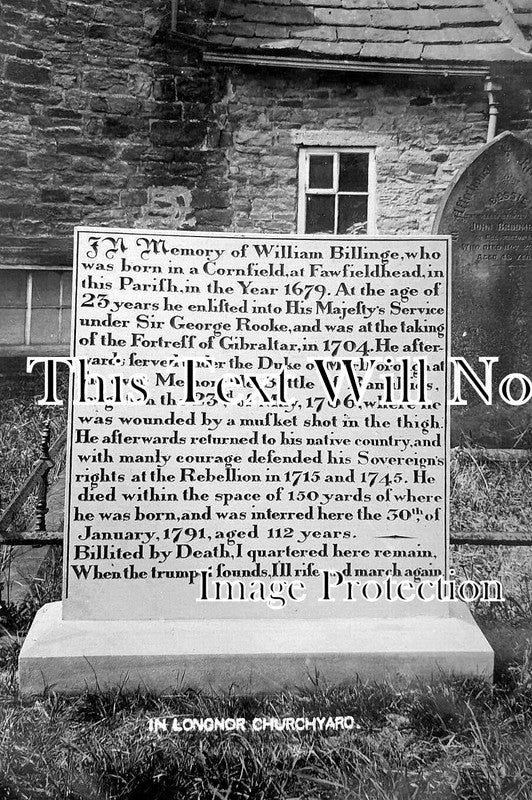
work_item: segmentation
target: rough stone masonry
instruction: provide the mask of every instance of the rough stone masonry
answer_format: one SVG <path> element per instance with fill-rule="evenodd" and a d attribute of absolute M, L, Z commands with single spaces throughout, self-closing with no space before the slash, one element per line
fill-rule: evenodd
<path fill-rule="evenodd" d="M 0 113 L 2 180 L 0 187 L 0 256 L 4 265 L 70 264 L 72 228 L 76 223 L 216 230 L 293 232 L 296 224 L 297 186 L 297 149 L 300 144 L 377 146 L 378 230 L 383 234 L 430 231 L 436 205 L 453 175 L 486 139 L 487 103 L 480 79 L 391 76 L 204 65 L 200 52 L 208 27 L 201 21 L 203 3 L 188 3 L 196 18 L 181 19 L 179 29 L 189 33 L 187 40 L 170 33 L 170 4 L 165 0 L 133 1 L 126 7 L 114 0 L 84 3 L 64 0 L 5 0 L 0 31 Z M 499 130 L 512 129 L 532 141 L 529 87 L 515 81 L 504 95 L 499 117 Z"/>
<path fill-rule="evenodd" d="M 1 65 L 0 114 L 2 180 L 0 190 L 0 215 L 4 222 L 0 243 L 3 264 L 69 264 L 73 226 L 80 222 L 99 224 L 146 225 L 153 227 L 220 227 L 229 221 L 219 210 L 228 204 L 227 166 L 219 127 L 225 84 L 216 70 L 202 66 L 197 50 L 171 39 L 169 31 L 169 4 L 163 0 L 146 3 L 136 0 L 124 7 L 113 1 L 82 3 L 59 0 L 6 0 L 3 6 L 0 40 Z"/>

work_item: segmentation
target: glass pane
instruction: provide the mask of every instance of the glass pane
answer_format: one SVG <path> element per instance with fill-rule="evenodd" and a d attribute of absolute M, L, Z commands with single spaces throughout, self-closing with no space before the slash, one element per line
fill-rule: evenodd
<path fill-rule="evenodd" d="M 60 288 L 60 273 L 55 271 L 50 271 L 37 271 L 33 272 L 32 305 L 33 308 L 44 308 L 57 307 L 59 304 Z"/>
<path fill-rule="evenodd" d="M 306 200 L 306 233 L 334 233 L 334 207 L 335 199 L 334 195 L 307 195 Z"/>
<path fill-rule="evenodd" d="M 14 308 L 6 309 L 4 308 L 0 310 L 0 347 L 3 345 L 24 344 L 25 309 L 21 308 L 18 309 Z"/>
<path fill-rule="evenodd" d="M 367 234 L 367 196 L 347 195 L 338 195 L 338 234 Z"/>
<path fill-rule="evenodd" d="M 42 344 L 57 343 L 59 336 L 59 313 L 58 309 L 44 308 L 33 309 L 32 313 L 30 339 L 30 344 Z"/>
<path fill-rule="evenodd" d="M 70 308 L 64 308 L 63 311 L 62 322 L 61 339 L 61 343 L 69 344 L 70 342 L 71 311 Z"/>
<path fill-rule="evenodd" d="M 340 153 L 339 180 L 339 191 L 368 192 L 368 177 L 369 153 Z"/>
<path fill-rule="evenodd" d="M 72 272 L 68 271 L 63 273 L 63 305 L 70 307 L 72 302 Z"/>
<path fill-rule="evenodd" d="M 26 292 L 27 272 L 20 270 L 0 270 L 0 308 L 4 309 L 9 307 L 24 308 L 26 304 Z"/>
<path fill-rule="evenodd" d="M 320 188 L 333 188 L 333 155 L 309 155 L 309 188 L 317 189 Z"/>

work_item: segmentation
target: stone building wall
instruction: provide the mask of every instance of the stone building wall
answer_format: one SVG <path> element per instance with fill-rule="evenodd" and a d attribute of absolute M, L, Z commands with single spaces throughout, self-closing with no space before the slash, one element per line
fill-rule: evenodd
<path fill-rule="evenodd" d="M 227 109 L 233 133 L 233 145 L 228 149 L 229 175 L 233 188 L 233 229 L 288 232 L 295 231 L 297 208 L 297 150 L 299 145 L 350 146 L 376 146 L 377 200 L 377 227 L 380 234 L 430 233 L 438 204 L 452 178 L 486 141 L 488 114 L 487 101 L 481 78 L 428 79 L 399 76 L 368 76 L 348 74 L 244 69 L 232 72 Z M 525 89 L 507 97 L 501 110 L 499 131 L 510 128 L 532 141 L 532 118 L 530 114 L 530 92 Z"/>
<path fill-rule="evenodd" d="M 71 2 L 66 0 L 4 0 L 0 30 L 0 162 L 3 171 L 0 183 L 1 255 L 3 263 L 69 263 L 74 224 L 168 227 L 221 227 L 228 221 L 220 209 L 226 204 L 225 185 L 226 169 L 217 114 L 223 112 L 224 83 L 213 69 L 202 66 L 196 49 L 170 36 L 170 3 L 166 0 L 129 0 L 127 4 L 113 0 Z M 43 248 L 42 236 L 50 237 Z"/>
<path fill-rule="evenodd" d="M 480 79 L 433 80 L 396 76 L 258 68 L 218 68 L 202 63 L 198 46 L 170 34 L 170 0 L 132 0 L 125 5 L 117 0 L 4 0 L 0 32 L 0 220 L 0 257 L 3 264 L 69 264 L 74 224 L 292 232 L 296 229 L 297 151 L 299 144 L 376 146 L 379 233 L 429 232 L 437 204 L 452 177 L 486 139 L 487 103 Z M 513 79 L 501 110 L 501 127 L 514 129 L 532 140 L 530 93 Z M 202 17 L 202 0 L 183 0 L 179 8 Z M 202 27 L 189 28 L 201 35 Z"/>

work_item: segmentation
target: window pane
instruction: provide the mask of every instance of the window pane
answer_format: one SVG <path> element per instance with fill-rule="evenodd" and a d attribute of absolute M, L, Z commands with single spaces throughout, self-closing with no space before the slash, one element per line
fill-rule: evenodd
<path fill-rule="evenodd" d="M 59 306 L 60 288 L 60 272 L 47 271 L 37 271 L 33 272 L 32 303 L 32 308 L 50 308 Z"/>
<path fill-rule="evenodd" d="M 26 294 L 27 272 L 20 270 L 0 270 L 0 310 L 11 307 L 20 308 L 24 308 L 26 304 Z"/>
<path fill-rule="evenodd" d="M 0 309 L 0 347 L 3 345 L 24 344 L 25 309 L 21 308 L 16 308 L 4 309 Z"/>
<path fill-rule="evenodd" d="M 72 302 L 72 272 L 67 271 L 63 273 L 63 305 L 70 307 Z"/>
<path fill-rule="evenodd" d="M 367 197 L 354 195 L 338 195 L 338 234 L 363 234 L 367 233 Z"/>
<path fill-rule="evenodd" d="M 340 153 L 339 180 L 339 191 L 368 192 L 368 177 L 369 153 Z"/>
<path fill-rule="evenodd" d="M 70 308 L 64 308 L 63 311 L 62 322 L 61 339 L 61 343 L 70 344 L 71 311 Z"/>
<path fill-rule="evenodd" d="M 334 209 L 335 199 L 334 195 L 307 195 L 306 202 L 306 233 L 334 233 Z"/>
<path fill-rule="evenodd" d="M 30 339 L 31 344 L 44 344 L 57 343 L 59 336 L 59 310 L 48 308 L 37 308 L 32 311 Z"/>
<path fill-rule="evenodd" d="M 309 155 L 309 188 L 333 188 L 333 155 Z"/>

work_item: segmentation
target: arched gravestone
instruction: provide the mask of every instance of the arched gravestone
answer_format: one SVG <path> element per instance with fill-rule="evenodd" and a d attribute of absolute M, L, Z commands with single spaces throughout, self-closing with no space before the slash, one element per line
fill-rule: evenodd
<path fill-rule="evenodd" d="M 452 436 L 455 445 L 465 439 L 484 446 L 513 447 L 532 447 L 532 401 L 520 406 L 513 406 L 500 399 L 498 389 L 500 380 L 509 373 L 519 373 L 532 377 L 532 146 L 511 133 L 505 132 L 483 147 L 447 189 L 434 225 L 434 233 L 452 235 L 452 356 L 464 356 L 482 376 L 484 368 L 477 360 L 482 356 L 497 356 L 500 360 L 494 367 L 493 406 L 485 405 L 472 390 L 462 393 L 469 405 L 453 407 Z M 511 387 L 515 397 L 520 395 L 519 384 L 515 381 Z"/>

